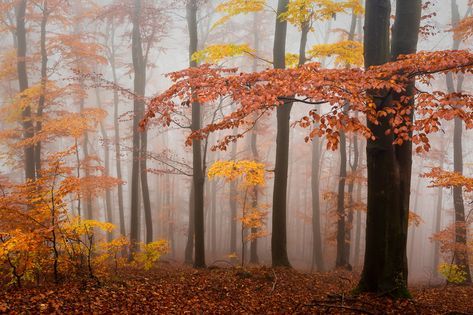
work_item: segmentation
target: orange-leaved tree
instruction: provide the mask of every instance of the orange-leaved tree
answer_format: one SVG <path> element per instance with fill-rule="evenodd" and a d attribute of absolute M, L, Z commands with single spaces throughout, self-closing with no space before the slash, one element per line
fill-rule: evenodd
<path fill-rule="evenodd" d="M 387 145 L 401 144 L 411 140 L 416 146 L 417 151 L 430 150 L 428 134 L 439 130 L 443 119 L 450 120 L 457 116 L 463 119 L 467 127 L 473 127 L 471 108 L 473 96 L 466 93 L 450 93 L 439 90 L 417 94 L 415 107 L 408 105 L 412 98 L 404 98 L 391 102 L 389 106 L 378 107 L 381 101 L 390 98 L 393 93 L 401 93 L 409 87 L 414 78 L 426 84 L 436 75 L 441 75 L 449 72 L 464 73 L 471 73 L 473 66 L 473 54 L 467 51 L 438 51 L 436 52 L 423 52 L 402 56 L 398 60 L 365 69 L 321 69 L 317 63 L 313 63 L 293 69 L 279 69 L 267 70 L 257 73 L 238 73 L 236 69 L 215 68 L 209 65 L 183 70 L 168 75 L 175 82 L 169 89 L 154 98 L 142 123 L 145 124 L 158 114 L 161 122 L 168 125 L 171 121 L 173 110 L 180 106 L 194 102 L 207 103 L 223 96 L 229 96 L 238 106 L 232 114 L 217 122 L 192 133 L 189 139 L 202 138 L 215 131 L 244 126 L 246 121 L 255 113 L 261 114 L 278 108 L 289 102 L 299 102 L 309 104 L 329 104 L 331 109 L 322 115 L 315 109 L 309 111 L 307 115 L 298 120 L 299 126 L 307 128 L 312 127 L 306 140 L 316 136 L 325 136 L 329 150 L 338 147 L 340 131 L 360 133 L 372 142 L 372 146 L 381 148 Z M 385 134 L 390 136 L 382 141 L 373 134 L 381 120 L 385 126 Z M 237 137 L 234 135 L 227 135 L 216 144 L 215 148 L 225 149 L 230 141 Z M 394 289 L 405 290 L 405 285 L 398 286 L 393 273 L 392 278 L 388 277 Z M 369 123 L 370 128 L 359 119 L 355 112 L 363 113 Z M 419 119 L 411 122 L 410 115 L 415 110 Z M 454 109 L 443 106 L 454 102 L 458 105 Z"/>

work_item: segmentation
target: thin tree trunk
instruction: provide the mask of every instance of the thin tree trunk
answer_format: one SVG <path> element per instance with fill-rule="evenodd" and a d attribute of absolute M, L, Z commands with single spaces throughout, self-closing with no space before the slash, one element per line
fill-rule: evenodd
<path fill-rule="evenodd" d="M 345 133 L 341 132 L 340 135 L 340 143 L 339 147 L 340 153 L 340 168 L 338 185 L 337 208 L 337 245 L 336 268 L 349 268 L 349 264 L 346 253 L 346 236 L 345 207 L 345 187 L 347 172 L 346 137 Z"/>
<path fill-rule="evenodd" d="M 216 233 L 217 226 L 216 225 L 217 199 L 216 196 L 216 191 L 217 189 L 216 184 L 216 180 L 212 181 L 210 187 L 211 185 L 210 191 L 211 189 L 211 244 L 212 254 L 214 258 L 215 258 L 217 254 Z"/>
<path fill-rule="evenodd" d="M 100 121 L 100 128 L 103 140 L 104 158 L 104 175 L 108 177 L 110 176 L 110 157 L 109 140 L 103 121 Z M 108 223 L 113 223 L 112 213 L 112 209 L 111 190 L 107 188 L 105 192 L 105 203 L 106 209 L 105 218 Z M 97 102 L 99 108 L 102 108 L 100 96 L 98 88 L 95 89 Z M 107 237 L 108 241 L 112 241 L 112 233 L 107 231 Z"/>
<path fill-rule="evenodd" d="M 465 220 L 465 208 L 463 196 L 463 186 L 453 186 L 453 196 L 455 215 L 455 232 L 454 261 L 456 265 L 460 266 L 467 275 L 464 283 L 471 283 L 471 276 L 468 253 L 467 240 L 467 226 Z M 454 171 L 460 174 L 463 174 L 463 152 L 462 145 L 463 123 L 461 118 L 456 117 L 454 120 L 454 128 L 453 147 Z M 455 91 L 453 76 L 450 72 L 447 75 L 447 88 L 449 93 L 461 92 L 464 79 L 460 78 L 457 83 L 457 88 Z M 459 10 L 456 0 L 451 0 L 452 20 L 452 25 L 454 26 L 458 24 L 460 20 Z M 460 44 L 460 40 L 454 40 L 453 47 L 454 50 L 459 49 Z"/>
<path fill-rule="evenodd" d="M 41 22 L 40 31 L 40 44 L 41 66 L 41 91 L 38 103 L 35 132 L 37 135 L 42 129 L 42 123 L 43 113 L 45 105 L 46 91 L 46 86 L 48 79 L 47 72 L 47 68 L 48 60 L 46 46 L 46 28 L 49 16 L 48 1 L 44 0 L 42 9 L 43 11 Z M 41 142 L 39 141 L 34 145 L 35 163 L 35 168 L 36 176 L 38 179 L 41 175 Z"/>
<path fill-rule="evenodd" d="M 132 35 L 132 54 L 134 74 L 134 92 L 135 96 L 133 102 L 133 140 L 131 194 L 131 211 L 130 234 L 131 249 L 129 259 L 131 260 L 133 255 L 138 249 L 138 243 L 140 239 L 140 200 L 139 196 L 140 178 L 140 154 L 142 147 L 140 144 L 141 140 L 139 129 L 139 123 L 143 113 L 141 112 L 144 94 L 145 80 L 142 45 L 141 44 L 140 22 L 141 12 L 141 0 L 135 0 L 134 3 L 132 23 L 133 24 Z"/>
<path fill-rule="evenodd" d="M 440 232 L 441 225 L 441 221 L 443 206 L 443 188 L 439 187 L 437 190 L 436 213 L 434 225 L 434 232 L 435 234 Z M 439 241 L 435 241 L 434 243 L 433 260 L 433 266 L 432 273 L 434 276 L 438 276 L 438 269 L 440 258 L 440 245 Z"/>
<path fill-rule="evenodd" d="M 230 195 L 229 199 L 230 211 L 230 254 L 236 253 L 237 249 L 237 199 L 238 197 L 237 184 L 234 180 L 230 182 Z M 237 149 L 237 143 L 233 142 L 231 146 L 231 151 L 230 155 L 232 160 L 236 159 Z M 235 128 L 235 134 L 237 131 Z"/>
<path fill-rule="evenodd" d="M 250 146 L 252 157 L 254 161 L 259 161 L 259 156 L 257 147 L 258 127 L 258 123 L 256 120 L 250 136 Z M 259 33 L 258 23 L 259 25 L 258 17 L 258 13 L 255 13 L 253 17 L 253 33 L 254 31 L 253 45 L 257 55 L 259 51 L 260 38 Z M 258 251 L 258 238 L 252 238 L 250 245 L 250 257 L 249 264 L 259 264 Z M 252 205 L 253 209 L 258 209 L 258 187 L 255 185 L 253 189 L 252 198 Z M 253 60 L 252 71 L 257 73 L 258 69 L 258 61 L 255 57 Z M 252 227 L 250 232 L 254 235 L 258 232 L 258 228 Z"/>
<path fill-rule="evenodd" d="M 194 245 L 194 227 L 195 229 L 194 217 L 195 213 L 194 208 L 195 204 L 194 199 L 194 186 L 192 183 L 191 187 L 189 199 L 189 221 L 187 239 L 185 250 L 185 258 L 184 260 L 186 264 L 191 265 L 192 265 L 193 261 Z"/>
<path fill-rule="evenodd" d="M 351 245 L 351 236 L 353 228 L 353 208 L 354 200 L 353 198 L 354 182 L 353 178 L 348 182 L 348 187 L 349 209 L 347 214 L 346 212 L 345 233 L 345 254 L 346 266 L 349 270 L 353 269 L 350 263 Z M 358 137 L 356 133 L 353 138 L 353 143 L 354 149 L 349 151 L 350 170 L 352 177 L 354 176 L 357 170 L 359 161 L 358 154 L 359 156 L 358 147 Z M 348 40 L 354 41 L 358 17 L 353 11 L 352 16 Z M 354 156 L 354 162 L 351 164 L 352 152 Z M 345 138 L 345 143 L 346 141 L 346 135 Z M 349 66 L 347 64 L 347 69 Z M 345 145 L 346 148 L 346 142 Z"/>
<path fill-rule="evenodd" d="M 255 125 L 252 133 L 251 134 L 250 143 L 252 155 L 255 161 L 259 161 L 259 157 L 257 147 L 257 125 Z M 252 238 L 250 245 L 250 264 L 259 264 L 259 260 L 257 252 L 258 242 L 258 238 Z M 256 210 L 258 209 L 258 187 L 256 184 L 253 188 L 252 199 L 252 208 Z M 258 232 L 258 228 L 252 227 L 251 229 L 251 233 L 254 234 Z"/>
<path fill-rule="evenodd" d="M 28 89 L 28 78 L 26 64 L 26 54 L 27 48 L 26 35 L 25 20 L 27 0 L 20 0 L 15 7 L 16 21 L 17 54 L 17 69 L 19 85 L 19 92 L 22 93 Z M 24 162 L 25 180 L 35 180 L 35 164 L 34 145 L 26 145 L 24 148 Z M 28 139 L 34 137 L 34 128 L 32 120 L 31 105 L 26 105 L 22 111 L 22 119 L 23 135 L 24 139 Z"/>
<path fill-rule="evenodd" d="M 415 237 L 416 227 L 414 223 L 411 227 L 410 242 L 410 246 L 408 258 L 409 269 L 410 271 L 413 267 L 414 257 L 415 241 Z M 419 199 L 419 193 L 420 187 L 421 179 L 420 175 L 417 179 L 417 181 L 415 191 L 416 196 L 415 196 L 414 200 L 413 213 L 416 214 L 417 212 L 418 203 Z M 422 170 L 423 166 L 423 162 L 419 168 L 419 170 Z"/>
<path fill-rule="evenodd" d="M 147 158 L 147 131 L 143 130 L 141 133 L 140 146 L 141 144 L 140 153 L 140 172 L 142 195 L 143 201 L 146 231 L 145 242 L 149 243 L 153 241 L 153 223 L 150 198 L 148 181 Z M 144 101 L 142 111 L 144 113 Z"/>
<path fill-rule="evenodd" d="M 325 271 L 324 258 L 323 260 L 322 241 L 321 220 L 320 197 L 320 137 L 315 137 L 312 141 L 311 185 L 312 203 L 312 234 L 313 238 L 312 255 L 312 270 Z"/>
<path fill-rule="evenodd" d="M 355 237 L 354 256 L 353 263 L 354 267 L 359 266 L 360 261 L 359 256 L 360 256 L 361 238 L 361 227 L 362 215 L 360 210 L 357 210 L 356 215 Z M 357 201 L 360 202 L 361 200 L 361 196 L 362 186 L 360 183 L 357 187 Z"/>
<path fill-rule="evenodd" d="M 119 100 L 118 93 L 117 89 L 113 89 L 113 98 L 114 112 L 113 116 L 114 128 L 114 141 L 115 149 L 116 171 L 116 176 L 119 180 L 123 180 L 121 163 L 120 132 L 119 115 L 118 111 L 119 107 Z M 120 235 L 126 235 L 125 222 L 124 210 L 123 191 L 123 185 L 118 185 L 117 189 L 119 217 Z M 110 34 L 111 46 L 110 61 L 114 85 L 118 85 L 118 80 L 116 70 L 116 65 L 115 56 L 116 56 L 114 40 L 115 36 L 115 27 L 112 19 L 111 26 L 111 36 Z"/>

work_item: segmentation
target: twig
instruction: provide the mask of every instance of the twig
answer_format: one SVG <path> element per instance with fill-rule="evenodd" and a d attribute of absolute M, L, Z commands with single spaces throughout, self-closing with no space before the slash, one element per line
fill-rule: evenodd
<path fill-rule="evenodd" d="M 276 274 L 274 270 L 275 269 L 271 269 L 273 273 L 274 277 L 275 280 L 274 280 L 271 291 L 271 295 L 274 292 L 278 279 Z"/>

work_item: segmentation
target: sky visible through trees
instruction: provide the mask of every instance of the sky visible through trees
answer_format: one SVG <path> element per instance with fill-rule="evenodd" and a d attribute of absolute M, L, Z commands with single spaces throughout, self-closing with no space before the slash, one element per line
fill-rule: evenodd
<path fill-rule="evenodd" d="M 0 0 L 0 98 L 0 286 L 7 302 L 0 302 L 0 313 L 25 310 L 20 296 L 34 298 L 43 287 L 55 289 L 55 297 L 40 296 L 30 311 L 68 312 L 68 294 L 87 287 L 102 291 L 102 301 L 78 312 L 105 312 L 114 295 L 131 301 L 118 303 L 114 312 L 157 313 L 193 311 L 267 313 L 348 312 L 380 313 L 389 308 L 396 312 L 441 312 L 435 304 L 452 299 L 448 295 L 472 296 L 471 271 L 473 255 L 472 202 L 473 180 L 470 135 L 473 124 L 473 1 L 467 0 L 101 0 Z M 458 304 L 444 303 L 442 311 L 470 312 L 473 305 L 460 298 Z M 149 298 L 138 303 L 140 294 L 128 295 L 120 280 Z M 295 279 L 317 289 L 326 281 L 326 290 L 298 288 Z M 418 291 L 419 285 L 431 288 L 441 285 L 447 290 Z M 196 303 L 190 303 L 183 291 L 195 292 Z M 383 298 L 414 298 L 394 301 L 384 305 Z M 221 297 L 211 293 L 213 287 L 220 287 Z M 345 305 L 342 291 L 351 294 Z M 11 289 L 23 288 L 6 298 Z M 267 305 L 257 302 L 271 296 Z"/>

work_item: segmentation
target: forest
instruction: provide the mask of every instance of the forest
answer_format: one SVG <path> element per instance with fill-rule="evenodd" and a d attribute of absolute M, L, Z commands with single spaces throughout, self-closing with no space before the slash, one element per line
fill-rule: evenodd
<path fill-rule="evenodd" d="M 0 313 L 13 314 L 230 314 L 473 314 L 473 159 L 471 142 L 473 125 L 473 0 L 0 0 Z"/>

